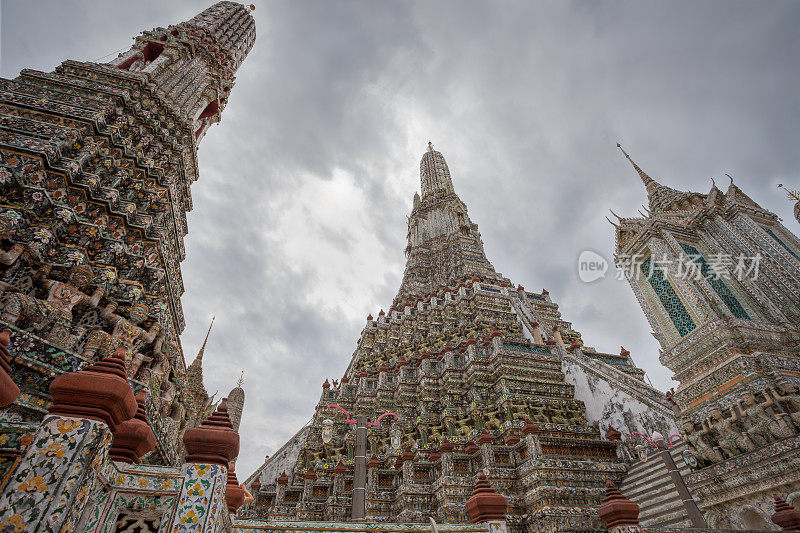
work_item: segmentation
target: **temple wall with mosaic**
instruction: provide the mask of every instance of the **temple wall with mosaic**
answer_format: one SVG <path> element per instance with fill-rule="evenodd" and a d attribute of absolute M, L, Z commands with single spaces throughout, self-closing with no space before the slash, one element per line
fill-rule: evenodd
<path fill-rule="evenodd" d="M 22 392 L 14 403 L 0 411 L 3 436 L 0 445 L 0 476 L 11 466 L 21 450 L 21 439 L 38 425 L 50 402 L 48 388 L 54 377 L 81 368 L 119 349 L 125 351 L 129 377 L 135 389 L 148 392 L 146 410 L 157 438 L 157 446 L 145 461 L 165 465 L 179 465 L 182 457 L 181 433 L 204 418 L 213 407 L 202 384 L 188 375 L 179 337 L 185 326 L 180 301 L 183 288 L 179 264 L 184 257 L 183 239 L 187 232 L 186 214 L 192 207 L 190 185 L 198 179 L 196 148 L 210 125 L 220 120 L 239 66 L 255 41 L 255 23 L 247 7 L 232 2 L 219 2 L 187 22 L 141 33 L 129 50 L 107 64 L 67 61 L 49 73 L 25 70 L 14 80 L 0 80 L 0 326 L 10 329 L 14 358 L 9 362 Z"/>

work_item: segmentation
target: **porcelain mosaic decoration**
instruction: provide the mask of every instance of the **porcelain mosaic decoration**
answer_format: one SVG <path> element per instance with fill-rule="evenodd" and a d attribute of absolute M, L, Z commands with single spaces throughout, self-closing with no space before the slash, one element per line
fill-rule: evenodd
<path fill-rule="evenodd" d="M 154 464 L 178 465 L 181 457 L 180 433 L 206 417 L 212 407 L 199 371 L 189 376 L 178 336 L 184 327 L 180 298 L 183 291 L 179 265 L 184 256 L 183 239 L 187 231 L 186 212 L 191 209 L 190 185 L 198 179 L 196 151 L 208 128 L 220 120 L 234 84 L 236 71 L 255 42 L 255 24 L 249 7 L 233 2 L 219 2 L 186 22 L 141 32 L 130 49 L 108 63 L 66 61 L 50 73 L 25 70 L 15 80 L 0 80 L 0 282 L 0 327 L 12 329 L 12 372 L 23 390 L 15 404 L 0 410 L 0 428 L 5 433 L 33 433 L 49 404 L 48 387 L 54 376 L 81 368 L 119 349 L 125 349 L 129 377 L 135 389 L 150 391 L 147 410 L 159 444 L 146 460 Z M 8 469 L 20 452 L 17 442 L 0 448 L 0 468 Z"/>

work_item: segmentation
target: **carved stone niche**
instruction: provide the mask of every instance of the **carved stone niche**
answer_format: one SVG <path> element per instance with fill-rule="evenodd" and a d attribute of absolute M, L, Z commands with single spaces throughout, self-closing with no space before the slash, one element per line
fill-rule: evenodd
<path fill-rule="evenodd" d="M 123 509 L 119 513 L 115 522 L 114 533 L 157 533 L 161 524 L 164 511 L 127 509 Z"/>

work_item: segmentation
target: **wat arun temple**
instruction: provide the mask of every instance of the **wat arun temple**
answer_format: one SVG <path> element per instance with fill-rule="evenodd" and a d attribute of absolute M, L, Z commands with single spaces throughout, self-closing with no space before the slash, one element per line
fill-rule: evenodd
<path fill-rule="evenodd" d="M 223 0 L 185 22 L 142 32 L 130 48 L 108 63 L 65 61 L 51 73 L 25 69 L 14 79 L 0 82 L 0 532 L 291 532 L 482 533 L 800 530 L 800 239 L 775 214 L 757 203 L 734 183 L 702 193 L 675 190 L 650 176 L 619 146 L 632 168 L 630 184 L 648 198 L 644 213 L 614 220 L 616 266 L 624 273 L 661 347 L 657 356 L 679 385 L 668 392 L 652 388 L 625 348 L 608 354 L 592 347 L 547 290 L 533 291 L 499 273 L 486 255 L 478 226 L 457 194 L 458 176 L 431 143 L 423 151 L 407 234 L 405 273 L 394 300 L 367 316 L 343 377 L 323 380 L 313 418 L 254 472 L 235 472 L 239 449 L 259 446 L 238 438 L 245 396 L 241 381 L 224 398 L 209 395 L 202 382 L 205 344 L 193 359 L 182 351 L 181 268 L 199 144 L 235 94 L 235 75 L 257 39 L 252 7 Z M 800 196 L 789 188 L 797 219 L 800 224 Z"/>

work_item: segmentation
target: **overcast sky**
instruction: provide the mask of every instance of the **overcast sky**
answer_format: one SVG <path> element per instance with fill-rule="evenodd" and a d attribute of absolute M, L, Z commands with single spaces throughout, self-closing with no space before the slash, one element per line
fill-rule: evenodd
<path fill-rule="evenodd" d="M 800 2 L 464 2 L 320 2 L 256 2 L 257 42 L 241 68 L 221 124 L 213 126 L 199 147 L 200 179 L 192 188 L 194 211 L 188 214 L 183 305 L 188 325 L 181 339 L 188 364 L 198 349 L 212 314 L 217 316 L 204 361 L 206 388 L 226 394 L 244 368 L 246 399 L 238 473 L 244 478 L 311 417 L 325 378 L 341 378 L 368 314 L 390 306 L 403 272 L 407 214 L 419 185 L 418 163 L 429 139 L 446 156 L 456 189 L 482 233 L 487 254 L 497 270 L 531 290 L 547 289 L 588 345 L 616 353 L 623 344 L 661 390 L 675 385 L 657 359 L 658 346 L 628 284 L 608 278 L 586 286 L 577 278 L 576 259 L 581 250 L 593 249 L 610 259 L 614 241 L 605 214 L 634 215 L 647 196 L 636 174 L 614 146 L 618 140 L 653 178 L 678 189 L 708 192 L 713 176 L 724 190 L 728 172 L 752 198 L 778 213 L 792 231 L 800 230 L 777 183 L 800 187 L 800 106 L 797 92 L 800 85 Z M 189 19 L 210 3 L 183 1 L 1 1 L 0 74 L 10 79 L 23 67 L 51 71 L 62 59 L 109 60 L 140 31 Z"/>

